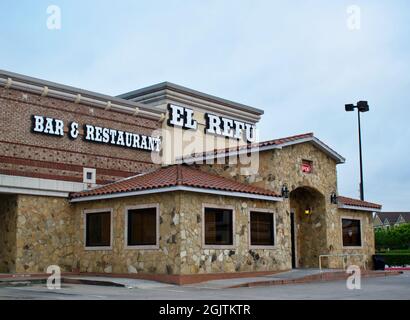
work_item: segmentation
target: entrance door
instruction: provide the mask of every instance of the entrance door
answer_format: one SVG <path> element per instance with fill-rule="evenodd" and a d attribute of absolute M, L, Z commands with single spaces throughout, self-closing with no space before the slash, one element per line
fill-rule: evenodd
<path fill-rule="evenodd" d="M 297 266 L 296 261 L 296 243 L 295 224 L 295 214 L 293 209 L 290 214 L 291 234 L 291 247 L 292 263 L 292 267 L 294 270 Z"/>

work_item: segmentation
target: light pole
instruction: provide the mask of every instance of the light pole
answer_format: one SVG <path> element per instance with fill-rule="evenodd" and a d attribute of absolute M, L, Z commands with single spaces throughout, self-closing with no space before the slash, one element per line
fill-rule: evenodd
<path fill-rule="evenodd" d="M 360 169 L 360 198 L 363 202 L 364 198 L 364 194 L 363 175 L 362 154 L 361 130 L 360 113 L 363 112 L 368 112 L 369 110 L 369 106 L 367 101 L 359 101 L 356 106 L 352 104 L 346 104 L 344 109 L 348 112 L 354 111 L 355 108 L 357 109 L 358 119 L 359 144 Z"/>

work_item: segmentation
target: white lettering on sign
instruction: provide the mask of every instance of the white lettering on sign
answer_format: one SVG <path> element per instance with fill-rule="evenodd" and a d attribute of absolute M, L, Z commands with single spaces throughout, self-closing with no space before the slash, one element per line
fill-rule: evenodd
<path fill-rule="evenodd" d="M 43 118 L 45 117 L 35 115 L 34 117 L 33 115 L 33 128 L 32 128 L 34 132 L 42 133 L 52 135 L 60 136 L 64 136 L 64 125 L 63 121 L 57 119 L 49 118 Z"/>
<path fill-rule="evenodd" d="M 169 104 L 168 107 L 169 114 L 168 123 L 169 126 L 175 126 L 180 127 L 184 129 L 189 129 L 196 130 L 198 125 L 196 120 L 194 120 L 194 113 L 192 109 L 187 108 L 171 104 Z"/>
<path fill-rule="evenodd" d="M 115 145 L 135 149 L 140 149 L 150 151 L 159 152 L 161 148 L 161 137 L 149 137 L 144 135 L 107 128 L 85 124 L 84 127 L 84 140 L 87 141 L 99 143 Z M 32 118 L 32 131 L 35 133 L 40 133 L 48 135 L 60 136 L 64 136 L 64 123 L 62 120 L 35 115 Z M 76 122 L 71 122 L 68 129 L 69 138 L 73 140 L 78 138 L 79 134 L 79 124 Z"/>
<path fill-rule="evenodd" d="M 161 145 L 161 139 L 158 137 L 150 137 L 129 132 L 106 128 L 99 127 L 87 124 L 84 127 L 84 140 L 89 141 L 120 146 L 129 148 L 146 150 L 151 151 L 159 152 Z"/>
<path fill-rule="evenodd" d="M 256 129 L 255 125 L 223 117 L 207 113 L 205 115 L 206 124 L 205 133 L 219 135 L 230 138 L 243 139 L 249 142 L 256 142 Z M 243 131 L 247 132 L 244 137 Z"/>
<path fill-rule="evenodd" d="M 256 129 L 255 125 L 224 117 L 222 117 L 209 113 L 205 113 L 205 120 L 206 124 L 205 133 L 227 137 L 228 138 L 243 139 L 249 142 L 256 142 Z M 178 127 L 185 129 L 197 130 L 198 124 L 196 120 L 194 120 L 194 111 L 188 108 L 172 104 L 168 104 L 168 118 L 167 125 L 174 127 Z"/>
<path fill-rule="evenodd" d="M 72 139 L 76 139 L 78 137 L 79 131 L 78 129 L 79 127 L 78 123 L 74 122 L 73 121 L 70 125 L 69 137 Z"/>

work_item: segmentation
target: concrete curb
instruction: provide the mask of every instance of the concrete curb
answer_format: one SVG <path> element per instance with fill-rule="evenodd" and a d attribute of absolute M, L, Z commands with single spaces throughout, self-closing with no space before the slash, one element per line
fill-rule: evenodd
<path fill-rule="evenodd" d="M 249 282 L 231 286 L 227 286 L 222 289 L 242 288 L 247 287 L 269 286 L 278 285 L 299 284 L 317 282 L 322 282 L 342 280 L 346 280 L 350 275 L 344 272 L 326 272 L 293 279 L 280 279 L 259 281 Z M 362 277 L 365 278 L 380 277 L 384 277 L 402 274 L 404 272 L 396 271 L 366 271 L 362 273 Z"/>

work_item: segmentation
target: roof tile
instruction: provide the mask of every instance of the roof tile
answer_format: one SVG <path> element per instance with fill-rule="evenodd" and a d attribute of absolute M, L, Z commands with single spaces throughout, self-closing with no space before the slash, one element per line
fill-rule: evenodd
<path fill-rule="evenodd" d="M 356 199 L 346 197 L 342 196 L 339 196 L 338 199 L 339 203 L 343 204 L 344 205 L 360 207 L 376 209 L 381 209 L 382 207 L 381 205 L 365 201 L 363 201 Z"/>
<path fill-rule="evenodd" d="M 173 166 L 164 167 L 152 172 L 131 177 L 109 184 L 89 190 L 70 194 L 71 199 L 76 198 L 91 196 L 105 195 L 124 192 L 138 191 L 176 186 L 183 186 L 224 191 L 244 193 L 268 196 L 279 197 L 275 192 L 261 188 L 242 183 L 216 175 L 204 172 L 198 169 L 193 168 L 186 165 L 171 165 Z"/>

